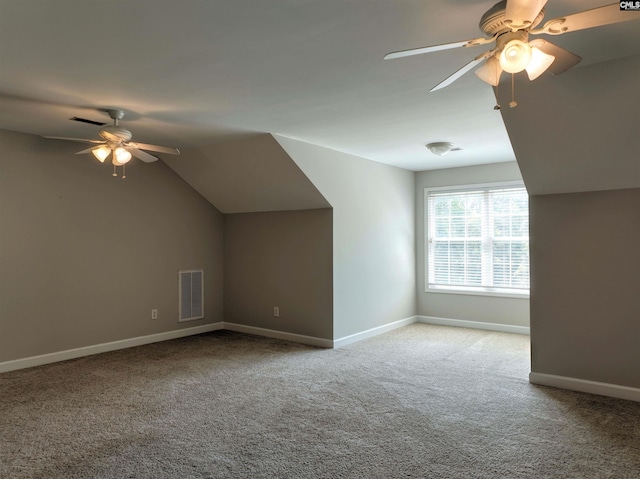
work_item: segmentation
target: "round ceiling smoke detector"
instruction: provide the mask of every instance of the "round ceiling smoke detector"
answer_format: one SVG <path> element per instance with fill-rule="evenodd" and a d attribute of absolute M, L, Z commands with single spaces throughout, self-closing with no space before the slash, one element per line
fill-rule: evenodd
<path fill-rule="evenodd" d="M 450 152 L 450 151 L 454 150 L 454 145 L 449 142 L 434 142 L 426 145 L 427 148 L 434 154 L 438 156 L 443 156 Z"/>

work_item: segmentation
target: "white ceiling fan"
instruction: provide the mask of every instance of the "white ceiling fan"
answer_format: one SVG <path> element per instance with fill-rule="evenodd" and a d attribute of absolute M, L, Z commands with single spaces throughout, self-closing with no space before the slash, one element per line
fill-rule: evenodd
<path fill-rule="evenodd" d="M 76 153 L 79 154 L 92 153 L 100 162 L 104 162 L 111 154 L 114 167 L 113 176 L 117 176 L 116 169 L 117 166 L 124 166 L 133 156 L 147 163 L 158 161 L 158 158 L 146 152 L 145 150 L 175 155 L 180 155 L 179 149 L 130 141 L 132 137 L 132 133 L 117 123 L 124 117 L 124 111 L 115 109 L 105 110 L 113 121 L 113 125 L 103 126 L 98 133 L 103 139 L 99 140 L 50 136 L 44 136 L 47 138 L 89 143 L 95 145 Z M 126 177 L 123 171 L 123 178 Z"/>
<path fill-rule="evenodd" d="M 480 79 L 494 86 L 498 85 L 502 72 L 517 73 L 526 70 L 529 79 L 533 80 L 546 71 L 557 75 L 571 68 L 581 61 L 581 57 L 541 38 L 529 41 L 529 35 L 557 35 L 605 25 L 640 19 L 640 11 L 622 11 L 620 2 L 549 20 L 541 28 L 537 28 L 544 16 L 544 10 L 547 0 L 502 0 L 496 4 L 482 16 L 479 24 L 480 30 L 487 36 L 470 40 L 393 52 L 386 55 L 384 59 L 392 59 L 462 47 L 469 47 L 495 43 L 494 47 L 481 54 L 431 89 L 431 92 L 444 88 L 478 65 L 482 64 L 475 72 Z"/>

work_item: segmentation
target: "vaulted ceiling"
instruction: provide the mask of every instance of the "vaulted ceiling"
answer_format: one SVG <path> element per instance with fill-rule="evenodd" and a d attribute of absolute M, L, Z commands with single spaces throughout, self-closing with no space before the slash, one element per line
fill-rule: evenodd
<path fill-rule="evenodd" d="M 514 154 L 491 87 L 469 73 L 448 88 L 429 94 L 428 90 L 487 47 L 452 50 L 384 62 L 382 57 L 392 51 L 479 37 L 478 20 L 495 2 L 475 0 L 135 0 L 55 0 L 0 0 L 0 128 L 35 134 L 95 138 L 96 126 L 69 121 L 72 116 L 109 121 L 101 109 L 117 107 L 127 111 L 122 123 L 133 132 L 137 141 L 186 148 L 202 147 L 262 133 L 277 134 L 408 169 L 421 170 L 514 160 Z M 578 68 L 640 53 L 640 22 L 634 21 L 553 37 L 551 41 L 584 57 Z M 548 0 L 546 19 L 603 5 L 608 0 Z M 450 141 L 462 149 L 442 158 L 430 154 L 423 145 L 433 141 Z M 528 80 L 519 78 L 516 89 L 527 89 Z M 535 109 L 552 111 L 543 98 Z M 552 79 L 561 86 L 566 74 Z"/>

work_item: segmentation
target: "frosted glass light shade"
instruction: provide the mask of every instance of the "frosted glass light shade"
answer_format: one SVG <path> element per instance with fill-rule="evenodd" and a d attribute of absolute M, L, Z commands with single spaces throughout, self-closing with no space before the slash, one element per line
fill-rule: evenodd
<path fill-rule="evenodd" d="M 435 143 L 430 143 L 425 146 L 434 154 L 438 156 L 443 156 L 450 152 L 453 148 L 453 144 L 449 142 L 433 142 Z"/>
<path fill-rule="evenodd" d="M 529 63 L 526 68 L 527 74 L 530 80 L 532 81 L 539 77 L 543 73 L 544 73 L 555 60 L 555 56 L 546 53 L 536 47 L 532 47 L 532 54 L 531 59 Z"/>
<path fill-rule="evenodd" d="M 117 160 L 118 164 L 122 165 L 127 163 L 131 158 L 131 153 L 123 148 L 121 147 L 120 147 L 115 150 L 114 154 L 115 158 L 113 159 Z"/>
<path fill-rule="evenodd" d="M 103 145 L 99 147 L 92 150 L 91 150 L 93 155 L 97 159 L 102 163 L 104 162 L 111 152 L 111 151 L 108 147 Z"/>
<path fill-rule="evenodd" d="M 489 57 L 485 63 L 473 72 L 482 80 L 487 83 L 493 86 L 497 86 L 500 80 L 500 77 L 503 71 L 499 63 L 499 60 L 494 56 Z"/>
<path fill-rule="evenodd" d="M 517 39 L 515 39 L 508 42 L 504 47 L 500 55 L 500 65 L 505 72 L 512 73 L 517 73 L 524 70 L 530 62 L 532 55 L 531 47 L 527 43 Z"/>

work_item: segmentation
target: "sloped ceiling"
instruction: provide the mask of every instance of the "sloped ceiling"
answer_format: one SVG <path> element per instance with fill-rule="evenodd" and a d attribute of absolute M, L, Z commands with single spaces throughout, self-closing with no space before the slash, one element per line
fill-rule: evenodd
<path fill-rule="evenodd" d="M 96 138 L 98 128 L 68 120 L 74 115 L 96 120 L 109 121 L 102 109 L 110 107 L 126 110 L 122 124 L 133 132 L 135 141 L 176 147 L 185 150 L 263 133 L 275 134 L 403 168 L 422 170 L 515 160 L 514 154 L 490 87 L 470 73 L 446 88 L 430 94 L 428 90 L 490 46 L 450 50 L 384 62 L 383 55 L 393 51 L 480 37 L 479 19 L 497 0 L 97 0 L 0 0 L 0 128 L 39 135 Z M 640 21 L 634 21 L 548 38 L 583 57 L 583 66 L 640 52 Z M 596 7 L 612 0 L 548 0 L 545 20 Z M 451 141 L 463 149 L 442 157 L 431 154 L 424 146 L 431 141 Z"/>
<path fill-rule="evenodd" d="M 327 208 L 331 206 L 328 202 L 271 135 L 266 134 L 250 138 L 217 144 L 209 147 L 188 149 L 179 157 L 165 158 L 165 162 L 197 191 L 223 213 L 237 213 Z"/>
<path fill-rule="evenodd" d="M 542 78 L 525 86 L 516 84 L 517 108 L 509 108 L 510 90 L 502 88 L 499 95 L 504 121 L 529 193 L 533 195 L 633 188 L 640 188 L 640 55 L 625 58 L 569 71 L 560 78 Z"/>

